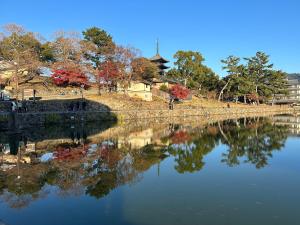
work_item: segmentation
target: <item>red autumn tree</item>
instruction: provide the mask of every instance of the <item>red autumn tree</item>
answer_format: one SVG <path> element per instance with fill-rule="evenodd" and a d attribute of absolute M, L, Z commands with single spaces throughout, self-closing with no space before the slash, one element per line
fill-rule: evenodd
<path fill-rule="evenodd" d="M 183 86 L 182 86 L 178 84 L 177 84 L 173 86 L 170 90 L 171 95 L 176 98 L 181 99 L 186 99 L 188 96 L 190 92 L 188 89 Z"/>
<path fill-rule="evenodd" d="M 88 86 L 88 79 L 86 75 L 78 69 L 76 70 L 72 69 L 74 70 L 58 69 L 60 70 L 54 70 L 54 72 L 51 77 L 52 77 L 53 82 L 58 86 L 75 86 L 80 87 L 81 85 L 85 85 L 83 86 L 86 87 Z"/>
<path fill-rule="evenodd" d="M 107 82 L 114 82 L 119 76 L 119 72 L 118 67 L 116 63 L 110 60 L 101 64 L 100 67 L 101 68 L 98 74 L 100 80 L 103 80 Z"/>

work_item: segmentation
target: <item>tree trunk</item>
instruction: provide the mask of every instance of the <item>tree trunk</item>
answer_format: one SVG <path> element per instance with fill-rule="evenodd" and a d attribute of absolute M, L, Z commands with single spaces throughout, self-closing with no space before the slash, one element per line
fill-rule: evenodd
<path fill-rule="evenodd" d="M 101 95 L 101 89 L 100 80 L 98 83 L 98 95 Z"/>
<path fill-rule="evenodd" d="M 218 101 L 221 101 L 221 96 L 222 96 L 224 91 L 227 87 L 229 85 L 230 79 L 229 79 L 220 92 L 218 99 Z"/>
<path fill-rule="evenodd" d="M 220 122 L 218 122 L 218 127 L 221 134 L 228 144 L 229 146 L 230 144 L 229 139 L 227 137 L 222 128 L 220 124 Z"/>
<path fill-rule="evenodd" d="M 99 97 L 101 94 L 101 89 L 100 78 L 101 77 L 97 76 L 97 80 L 98 92 Z"/>
<path fill-rule="evenodd" d="M 256 93 L 257 97 L 256 101 L 257 105 L 261 104 L 259 102 L 258 87 L 258 85 L 256 85 L 255 90 L 256 88 Z"/>
<path fill-rule="evenodd" d="M 18 101 L 19 88 L 19 84 L 18 69 L 18 64 L 15 64 L 15 72 L 14 77 L 15 75 L 15 82 L 16 94 L 16 98 Z"/>
<path fill-rule="evenodd" d="M 97 84 L 98 88 L 97 86 L 98 90 L 98 94 L 100 97 L 101 93 L 101 86 L 100 82 L 99 69 L 99 65 L 97 62 L 95 70 L 96 76 L 96 80 Z"/>

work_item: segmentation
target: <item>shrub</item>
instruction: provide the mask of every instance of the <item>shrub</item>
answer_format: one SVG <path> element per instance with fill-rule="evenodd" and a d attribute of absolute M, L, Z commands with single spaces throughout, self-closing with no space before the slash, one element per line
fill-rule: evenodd
<path fill-rule="evenodd" d="M 160 86 L 159 90 L 166 92 L 170 91 L 169 90 L 168 87 L 164 84 Z"/>

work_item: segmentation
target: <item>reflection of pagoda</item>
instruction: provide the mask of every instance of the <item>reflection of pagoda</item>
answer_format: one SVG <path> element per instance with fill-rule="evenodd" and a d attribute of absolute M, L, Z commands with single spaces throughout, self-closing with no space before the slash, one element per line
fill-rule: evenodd
<path fill-rule="evenodd" d="M 163 70 L 170 68 L 168 67 L 164 64 L 169 62 L 169 61 L 165 59 L 161 56 L 160 57 L 159 50 L 159 43 L 157 39 L 157 52 L 155 56 L 151 58 L 150 57 L 150 61 L 156 64 L 159 69 L 159 73 L 162 77 L 165 73 L 165 71 Z"/>

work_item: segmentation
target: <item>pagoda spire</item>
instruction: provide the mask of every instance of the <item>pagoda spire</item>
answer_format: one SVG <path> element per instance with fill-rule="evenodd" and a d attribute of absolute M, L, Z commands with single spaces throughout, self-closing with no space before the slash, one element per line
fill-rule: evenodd
<path fill-rule="evenodd" d="M 156 54 L 159 55 L 159 39 L 157 37 L 156 50 Z"/>

